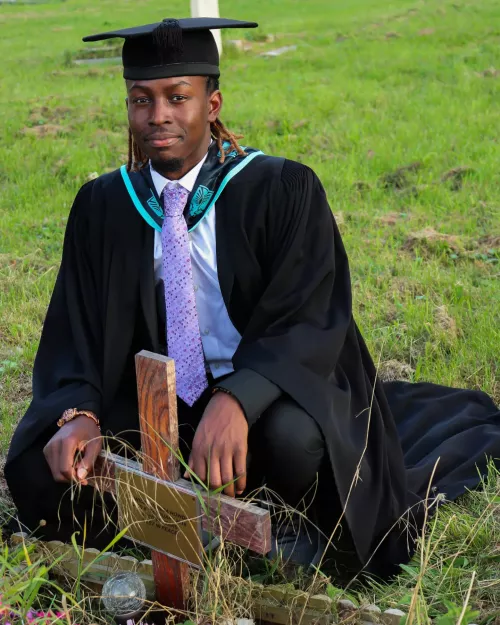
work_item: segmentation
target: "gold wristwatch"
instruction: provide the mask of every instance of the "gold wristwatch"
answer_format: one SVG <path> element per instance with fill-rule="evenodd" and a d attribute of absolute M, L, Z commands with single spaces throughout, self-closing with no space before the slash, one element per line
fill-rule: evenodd
<path fill-rule="evenodd" d="M 60 427 L 79 416 L 85 416 L 93 420 L 99 429 L 100 431 L 100 425 L 99 421 L 97 417 L 93 412 L 84 410 L 79 410 L 76 408 L 71 408 L 64 411 L 61 417 L 57 422 L 57 426 Z"/>

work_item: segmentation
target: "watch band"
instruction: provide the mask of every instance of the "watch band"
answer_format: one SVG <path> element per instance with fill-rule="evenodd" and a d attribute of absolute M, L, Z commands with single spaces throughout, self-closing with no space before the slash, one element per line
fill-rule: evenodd
<path fill-rule="evenodd" d="M 212 388 L 211 394 L 213 395 L 218 392 L 221 392 L 226 394 L 236 399 L 232 392 L 227 389 L 220 387 L 216 386 Z"/>
<path fill-rule="evenodd" d="M 246 414 L 243 406 L 238 397 L 233 393 L 229 390 L 223 387 L 215 386 L 212 389 L 211 394 L 212 396 L 219 392 L 225 394 L 229 396 L 238 403 L 238 404 L 245 415 L 245 419 L 246 418 Z"/>

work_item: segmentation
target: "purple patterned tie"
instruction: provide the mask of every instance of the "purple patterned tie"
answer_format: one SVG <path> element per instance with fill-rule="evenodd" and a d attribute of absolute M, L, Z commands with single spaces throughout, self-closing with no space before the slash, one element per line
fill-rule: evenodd
<path fill-rule="evenodd" d="M 183 213 L 189 193 L 186 189 L 174 182 L 169 182 L 163 191 L 164 219 L 161 233 L 163 274 L 166 308 L 168 355 L 175 360 L 177 395 L 191 407 L 208 386 L 195 297 L 187 226 Z"/>

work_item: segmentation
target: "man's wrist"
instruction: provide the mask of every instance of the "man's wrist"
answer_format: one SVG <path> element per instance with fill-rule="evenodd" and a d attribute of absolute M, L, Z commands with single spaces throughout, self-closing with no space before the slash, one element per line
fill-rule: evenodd
<path fill-rule="evenodd" d="M 59 428 L 78 417 L 83 416 L 90 419 L 94 421 L 94 422 L 100 431 L 100 423 L 98 417 L 92 411 L 84 410 L 79 410 L 75 408 L 71 408 L 64 411 L 60 419 L 57 421 L 57 425 Z"/>
<path fill-rule="evenodd" d="M 239 402 L 250 428 L 256 422 L 264 411 L 282 395 L 281 389 L 265 377 L 250 369 L 242 369 L 233 373 L 222 381 L 217 383 L 214 387 L 222 392 L 229 394 Z"/>
<path fill-rule="evenodd" d="M 233 393 L 229 390 L 225 388 L 218 386 L 216 386 L 212 388 L 212 396 L 218 393 L 221 393 L 229 396 L 236 400 L 236 398 Z"/>
<path fill-rule="evenodd" d="M 217 386 L 215 386 L 212 390 L 212 397 L 219 395 L 219 396 L 223 396 L 230 397 L 239 407 L 243 413 L 244 415 L 244 410 L 242 405 L 238 398 L 229 390 L 225 388 Z"/>

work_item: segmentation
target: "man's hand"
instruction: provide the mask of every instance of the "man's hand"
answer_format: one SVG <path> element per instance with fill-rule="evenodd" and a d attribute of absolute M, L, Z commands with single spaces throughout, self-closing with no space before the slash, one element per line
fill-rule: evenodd
<path fill-rule="evenodd" d="M 87 486 L 87 476 L 92 469 L 102 447 L 101 433 L 95 422 L 86 416 L 80 416 L 62 426 L 59 430 L 49 441 L 44 449 L 44 455 L 48 463 L 55 481 L 62 482 L 76 481 Z M 75 463 L 75 456 L 77 452 L 84 455 Z"/>
<path fill-rule="evenodd" d="M 227 495 L 233 497 L 237 494 L 242 494 L 246 487 L 246 467 L 248 443 L 248 424 L 244 414 L 238 402 L 230 396 L 219 391 L 210 400 L 196 431 L 189 460 L 189 467 L 203 482 L 209 482 L 210 488 L 216 489 L 227 483 L 228 485 L 223 492 Z M 190 477 L 187 470 L 184 477 Z"/>

